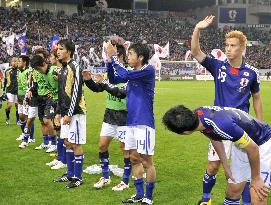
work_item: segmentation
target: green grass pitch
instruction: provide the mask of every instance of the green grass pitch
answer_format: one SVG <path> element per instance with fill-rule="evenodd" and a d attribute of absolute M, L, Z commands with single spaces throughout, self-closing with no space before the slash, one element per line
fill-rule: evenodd
<path fill-rule="evenodd" d="M 157 205 L 195 205 L 201 196 L 202 177 L 207 164 L 208 139 L 198 133 L 191 136 L 179 136 L 171 133 L 165 130 L 161 123 L 161 119 L 165 111 L 172 106 L 179 104 L 183 104 L 191 108 L 195 108 L 204 105 L 212 105 L 214 96 L 214 82 L 186 81 L 172 82 L 156 82 L 155 106 L 154 106 L 156 125 L 156 150 L 154 158 L 157 174 L 157 181 L 154 196 L 154 203 Z M 100 205 L 116 205 L 121 204 L 121 200 L 126 197 L 132 195 L 135 191 L 131 181 L 131 189 L 118 193 L 111 191 L 112 186 L 119 182 L 120 178 L 111 175 L 112 181 L 111 185 L 101 190 L 94 190 L 93 185 L 100 176 L 83 174 L 84 184 L 79 188 L 68 190 L 64 188 L 66 184 L 61 183 L 57 184 L 52 182 L 54 178 L 62 174 L 65 170 L 51 170 L 44 164 L 54 159 L 43 151 L 32 150 L 42 142 L 42 137 L 39 123 L 36 119 L 35 125 L 36 125 L 35 131 L 36 143 L 23 150 L 18 149 L 19 142 L 14 140 L 19 136 L 20 132 L 19 126 L 15 125 L 15 116 L 13 107 L 11 114 L 11 125 L 5 125 L 5 103 L 1 109 L 0 122 L 0 148 L 1 152 L 0 172 L 1 176 L 0 195 L 0 205 L 10 204 L 29 205 L 65 205 L 73 204 Z M 105 107 L 105 93 L 95 94 L 85 88 L 85 93 L 87 105 L 87 143 L 84 147 L 85 153 L 84 168 L 90 165 L 99 163 L 98 156 L 98 140 Z M 264 108 L 264 120 L 271 124 L 270 82 L 262 82 L 261 87 L 261 92 Z M 214 205 L 222 204 L 224 196 L 226 181 L 222 169 L 218 176 L 217 183 L 213 190 L 212 200 Z M 124 162 L 117 143 L 115 140 L 110 147 L 110 160 L 111 164 L 117 164 L 122 167 Z M 254 115 L 253 108 L 250 112 Z"/>

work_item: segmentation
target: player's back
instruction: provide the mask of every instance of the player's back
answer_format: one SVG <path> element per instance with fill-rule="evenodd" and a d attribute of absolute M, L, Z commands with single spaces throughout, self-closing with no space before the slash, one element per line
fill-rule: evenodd
<path fill-rule="evenodd" d="M 271 127 L 267 124 L 258 120 L 245 112 L 241 110 L 233 108 L 225 107 L 214 106 L 208 107 L 210 106 L 205 106 L 199 109 L 203 112 L 203 118 L 205 123 L 209 126 L 215 131 L 209 134 L 214 135 L 210 137 L 218 139 L 231 140 L 236 141 L 235 137 L 241 137 L 236 135 L 235 130 L 239 130 L 241 129 L 247 133 L 250 138 L 252 138 L 255 143 L 259 145 L 263 144 L 271 138 Z M 238 128 L 235 127 L 240 127 Z"/>

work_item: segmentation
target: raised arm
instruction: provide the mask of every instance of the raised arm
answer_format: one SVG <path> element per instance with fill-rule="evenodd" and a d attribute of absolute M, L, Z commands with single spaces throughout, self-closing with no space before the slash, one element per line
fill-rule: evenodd
<path fill-rule="evenodd" d="M 203 20 L 197 23 L 193 32 L 191 42 L 191 52 L 192 54 L 200 64 L 203 61 L 206 56 L 206 54 L 202 52 L 201 47 L 200 49 L 200 44 L 199 40 L 200 36 L 200 32 L 201 30 L 206 28 L 212 23 L 215 16 L 211 16 L 213 15 L 209 16 L 208 16 Z"/>
<path fill-rule="evenodd" d="M 128 80 L 142 79 L 147 78 L 151 76 L 155 75 L 155 71 L 153 66 L 148 64 L 144 65 L 140 70 L 128 70 L 120 63 L 119 62 L 117 56 L 112 56 L 111 60 L 112 62 L 112 64 L 116 72 L 115 76 L 116 75 L 119 76 L 121 79 Z"/>

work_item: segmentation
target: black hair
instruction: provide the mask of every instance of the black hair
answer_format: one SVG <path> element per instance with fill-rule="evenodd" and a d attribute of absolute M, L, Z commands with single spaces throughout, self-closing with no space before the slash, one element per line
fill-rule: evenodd
<path fill-rule="evenodd" d="M 42 48 L 39 48 L 33 51 L 33 55 L 39 55 L 39 54 L 43 55 L 43 56 L 46 60 L 49 56 L 49 55 L 48 51 Z"/>
<path fill-rule="evenodd" d="M 196 113 L 194 112 L 182 105 L 178 105 L 168 110 L 164 115 L 162 121 L 163 123 L 167 128 L 168 129 L 173 132 L 179 134 L 183 133 L 185 131 L 191 131 L 195 130 L 198 127 L 199 123 L 199 119 Z"/>
<path fill-rule="evenodd" d="M 68 51 L 72 52 L 71 53 L 70 57 L 72 58 L 75 51 L 75 45 L 72 41 L 67 39 L 63 39 L 63 40 L 58 41 L 58 45 L 64 46 L 67 50 Z"/>
<path fill-rule="evenodd" d="M 148 64 L 148 63 L 150 56 L 150 51 L 147 45 L 146 44 L 138 43 L 134 43 L 136 44 L 132 44 L 129 48 L 128 50 L 134 50 L 138 57 L 141 56 L 143 57 L 142 64 L 142 65 L 147 64 Z"/>
<path fill-rule="evenodd" d="M 123 56 L 123 60 L 126 64 L 126 51 L 124 46 L 122 45 L 118 45 L 120 44 L 116 45 L 119 59 L 122 54 Z"/>
<path fill-rule="evenodd" d="M 36 56 L 33 56 L 30 63 L 32 68 L 37 69 L 35 70 L 40 69 L 38 68 L 44 64 L 42 63 L 46 63 L 45 62 L 44 58 L 39 55 L 34 55 Z"/>
<path fill-rule="evenodd" d="M 25 55 L 20 55 L 19 58 L 21 58 L 23 61 L 24 62 L 26 63 L 26 67 L 30 66 L 29 65 L 29 60 L 30 62 L 29 56 Z"/>

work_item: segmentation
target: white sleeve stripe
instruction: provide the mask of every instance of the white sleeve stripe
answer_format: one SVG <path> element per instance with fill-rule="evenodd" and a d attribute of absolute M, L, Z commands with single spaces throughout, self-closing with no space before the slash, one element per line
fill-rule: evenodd
<path fill-rule="evenodd" d="M 77 97 L 78 90 L 78 86 L 75 86 L 79 83 L 75 82 L 73 93 L 71 101 L 71 103 L 68 114 L 70 116 L 72 116 L 73 113 L 75 108 L 75 105 Z"/>
<path fill-rule="evenodd" d="M 69 113 L 71 116 L 74 110 L 77 97 L 78 91 L 78 83 L 79 83 L 77 79 L 75 77 L 75 80 L 73 92 L 72 96 L 71 103 L 69 111 Z"/>
<path fill-rule="evenodd" d="M 78 65 L 76 65 L 75 70 L 75 75 L 76 73 L 75 78 L 74 87 L 72 95 L 71 104 L 68 112 L 68 116 L 72 116 L 75 108 L 75 104 L 78 96 L 79 78 L 79 69 Z"/>
<path fill-rule="evenodd" d="M 216 133 L 225 138 L 230 140 L 234 138 L 232 137 L 218 128 L 219 127 L 215 124 L 216 123 L 211 120 L 207 118 L 204 118 L 205 122 L 209 125 L 213 126 L 214 129 Z"/>
<path fill-rule="evenodd" d="M 149 64 L 145 64 L 140 70 L 144 70 Z"/>

